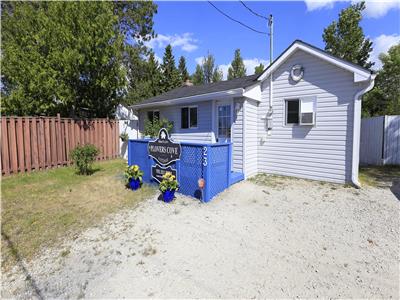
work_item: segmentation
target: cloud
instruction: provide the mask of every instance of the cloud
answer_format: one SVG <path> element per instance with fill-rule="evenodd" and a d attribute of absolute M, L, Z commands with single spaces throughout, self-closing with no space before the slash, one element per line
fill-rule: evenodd
<path fill-rule="evenodd" d="M 375 62 L 375 65 L 372 67 L 377 70 L 381 68 L 382 67 L 382 63 L 379 59 L 379 55 L 382 53 L 387 53 L 391 46 L 398 44 L 400 41 L 400 35 L 387 35 L 383 34 L 373 39 L 373 50 L 370 57 L 370 61 Z"/>
<path fill-rule="evenodd" d="M 245 66 L 246 70 L 246 75 L 250 75 L 254 74 L 255 67 L 262 63 L 265 67 L 269 65 L 269 61 L 262 59 L 256 58 L 248 59 L 243 59 L 243 62 Z M 230 66 L 230 64 L 222 64 L 218 66 L 219 68 L 223 73 L 223 78 L 226 79 L 227 79 L 228 70 Z"/>
<path fill-rule="evenodd" d="M 334 2 L 336 1 L 332 0 L 304 0 L 305 3 L 307 8 L 307 11 L 310 11 L 322 9 L 328 9 L 333 8 Z"/>
<path fill-rule="evenodd" d="M 169 43 L 173 47 L 177 47 L 186 52 L 191 52 L 197 49 L 198 45 L 197 46 L 198 40 L 193 37 L 193 33 L 187 33 L 180 34 L 168 35 L 158 34 L 157 37 L 152 39 L 146 43 L 148 47 L 153 49 L 158 48 L 165 48 Z"/>
<path fill-rule="evenodd" d="M 201 65 L 204 58 L 204 56 L 199 57 L 195 58 L 195 60 L 196 64 L 200 64 Z"/>
<path fill-rule="evenodd" d="M 379 18 L 385 16 L 389 10 L 394 9 L 400 9 L 400 0 L 366 0 L 366 8 L 363 13 L 364 16 L 368 18 Z M 329 9 L 333 8 L 335 2 L 339 2 L 334 0 L 304 0 L 307 8 L 307 11 L 311 11 L 323 9 Z M 362 1 L 360 0 L 351 0 L 352 4 Z"/>
<path fill-rule="evenodd" d="M 379 18 L 385 16 L 389 10 L 394 9 L 400 9 L 400 1 L 396 0 L 385 0 L 379 1 L 373 0 L 375 1 L 366 1 L 366 8 L 363 13 L 364 16 L 368 18 Z M 358 1 L 352 1 L 352 3 L 356 3 L 360 1 Z"/>

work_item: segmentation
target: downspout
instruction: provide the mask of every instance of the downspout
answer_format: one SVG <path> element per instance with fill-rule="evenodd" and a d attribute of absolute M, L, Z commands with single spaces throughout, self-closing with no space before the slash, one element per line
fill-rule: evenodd
<path fill-rule="evenodd" d="M 353 142 L 352 165 L 352 175 L 351 179 L 356 188 L 360 188 L 361 185 L 358 179 L 359 164 L 360 142 L 361 120 L 361 99 L 364 94 L 371 90 L 374 86 L 374 81 L 377 74 L 372 74 L 370 78 L 370 82 L 368 86 L 356 93 L 354 100 L 354 108 L 353 131 Z"/>

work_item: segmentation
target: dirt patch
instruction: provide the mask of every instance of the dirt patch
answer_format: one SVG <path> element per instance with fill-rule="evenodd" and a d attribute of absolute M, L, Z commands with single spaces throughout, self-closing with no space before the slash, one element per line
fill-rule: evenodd
<path fill-rule="evenodd" d="M 62 248 L 50 249 L 38 258 L 25 265 L 25 272 L 17 268 L 3 275 L 3 296 L 28 298 L 39 294 L 46 298 L 74 298 L 81 297 L 102 298 L 145 297 L 168 298 L 278 298 L 287 297 L 318 298 L 398 298 L 399 279 L 399 202 L 389 188 L 364 188 L 360 190 L 337 185 L 285 178 L 280 178 L 279 183 L 272 186 L 247 181 L 235 185 L 207 204 L 202 204 L 190 198 L 179 195 L 172 204 L 164 204 L 155 197 L 143 202 L 134 210 L 127 210 L 107 218 L 101 226 L 91 228 L 73 240 L 66 240 Z M 59 254 L 68 249 L 68 254 L 64 256 Z"/>

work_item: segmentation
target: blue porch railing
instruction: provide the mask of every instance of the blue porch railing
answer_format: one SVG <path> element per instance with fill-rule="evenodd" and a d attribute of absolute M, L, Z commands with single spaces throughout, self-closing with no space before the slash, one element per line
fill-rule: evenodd
<path fill-rule="evenodd" d="M 181 142 L 181 156 L 180 160 L 173 163 L 169 166 L 177 170 L 177 178 L 180 184 L 180 193 L 201 199 L 206 202 L 210 201 L 213 197 L 234 183 L 244 179 L 243 173 L 235 173 L 231 171 L 232 145 L 231 143 L 206 144 L 190 143 Z M 147 147 L 149 140 L 129 140 L 128 149 L 128 164 L 131 165 L 137 164 L 144 172 L 143 180 L 148 183 L 157 183 L 151 176 L 151 166 L 155 164 L 154 160 L 148 155 Z M 198 178 L 204 178 L 205 184 L 202 195 L 198 187 Z"/>

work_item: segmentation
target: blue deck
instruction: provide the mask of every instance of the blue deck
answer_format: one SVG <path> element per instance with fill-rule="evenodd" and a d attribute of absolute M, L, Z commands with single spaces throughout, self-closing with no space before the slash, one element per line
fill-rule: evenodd
<path fill-rule="evenodd" d="M 180 184 L 179 192 L 199 199 L 202 198 L 203 202 L 208 202 L 215 196 L 233 184 L 244 179 L 244 174 L 237 172 L 232 172 L 232 143 L 207 144 L 191 143 L 181 143 L 181 159 L 169 165 L 173 168 L 177 170 L 177 178 Z M 129 140 L 128 149 L 128 165 L 138 164 L 144 172 L 143 181 L 150 183 L 156 183 L 151 177 L 151 166 L 155 164 L 154 160 L 148 155 L 147 148 L 149 140 Z M 205 180 L 205 187 L 202 194 L 198 187 L 198 181 L 201 177 Z"/>

